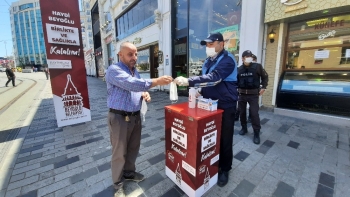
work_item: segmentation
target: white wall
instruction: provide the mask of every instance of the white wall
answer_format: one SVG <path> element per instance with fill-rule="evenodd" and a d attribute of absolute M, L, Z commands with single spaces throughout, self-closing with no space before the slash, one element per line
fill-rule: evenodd
<path fill-rule="evenodd" d="M 239 52 L 240 56 L 239 60 L 240 60 L 238 64 L 242 64 L 241 58 L 243 51 L 247 50 L 251 50 L 253 54 L 257 55 L 257 62 L 262 62 L 263 50 L 262 52 L 263 47 L 264 25 L 264 20 L 265 0 L 243 0 L 242 3 L 241 29 L 240 36 L 240 48 Z"/>
<path fill-rule="evenodd" d="M 158 0 L 158 7 L 162 14 L 161 30 L 160 34 L 160 41 L 159 46 L 161 51 L 162 49 L 163 53 L 163 64 L 159 65 L 162 70 L 163 68 L 163 75 L 170 75 L 171 77 L 172 69 L 172 54 L 171 29 L 171 1 L 168 1 Z M 169 64 L 167 66 L 166 63 L 168 60 Z"/>

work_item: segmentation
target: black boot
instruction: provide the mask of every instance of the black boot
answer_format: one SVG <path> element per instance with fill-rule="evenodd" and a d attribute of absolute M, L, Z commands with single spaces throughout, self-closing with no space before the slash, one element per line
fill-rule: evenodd
<path fill-rule="evenodd" d="M 240 135 L 244 135 L 248 132 L 247 127 L 247 125 L 242 125 L 242 128 L 239 132 Z"/>
<path fill-rule="evenodd" d="M 225 186 L 228 182 L 229 177 L 228 177 L 229 175 L 227 171 L 220 171 L 218 174 L 218 180 L 217 184 L 220 188 L 221 187 Z"/>
<path fill-rule="evenodd" d="M 253 142 L 256 144 L 260 144 L 260 130 L 254 130 L 254 135 Z"/>

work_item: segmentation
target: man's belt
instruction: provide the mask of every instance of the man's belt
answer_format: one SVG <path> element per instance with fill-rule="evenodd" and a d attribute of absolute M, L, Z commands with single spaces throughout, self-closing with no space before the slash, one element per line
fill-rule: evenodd
<path fill-rule="evenodd" d="M 140 111 L 130 112 L 128 112 L 120 110 L 112 109 L 110 107 L 109 112 L 110 112 L 121 115 L 126 116 L 136 116 L 140 114 Z"/>
<path fill-rule="evenodd" d="M 238 92 L 241 94 L 259 94 L 259 89 L 248 89 L 238 88 Z"/>

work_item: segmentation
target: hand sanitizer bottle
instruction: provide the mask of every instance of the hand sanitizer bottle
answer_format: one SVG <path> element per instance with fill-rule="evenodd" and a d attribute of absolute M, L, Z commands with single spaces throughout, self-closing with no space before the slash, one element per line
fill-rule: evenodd
<path fill-rule="evenodd" d="M 195 94 L 196 96 L 196 91 L 194 87 L 190 87 L 189 92 L 189 108 L 195 108 L 196 102 L 196 98 Z"/>

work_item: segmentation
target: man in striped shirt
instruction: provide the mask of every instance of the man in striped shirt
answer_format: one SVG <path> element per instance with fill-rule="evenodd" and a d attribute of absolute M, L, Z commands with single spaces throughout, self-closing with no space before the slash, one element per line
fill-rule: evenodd
<path fill-rule="evenodd" d="M 109 67 L 106 73 L 107 93 L 108 93 L 107 104 L 109 111 L 107 121 L 110 133 L 110 139 L 112 147 L 111 169 L 114 186 L 116 190 L 115 197 L 125 197 L 123 186 L 124 180 L 130 180 L 138 182 L 143 180 L 144 176 L 136 171 L 135 162 L 139 151 L 141 136 L 141 123 L 140 112 L 142 99 L 150 103 L 151 97 L 147 90 L 158 85 L 166 85 L 173 81 L 172 76 L 163 76 L 158 78 L 148 79 L 141 79 L 139 74 L 135 67 L 137 60 L 137 48 L 131 43 L 125 42 L 121 44 L 119 54 L 120 62 Z"/>

